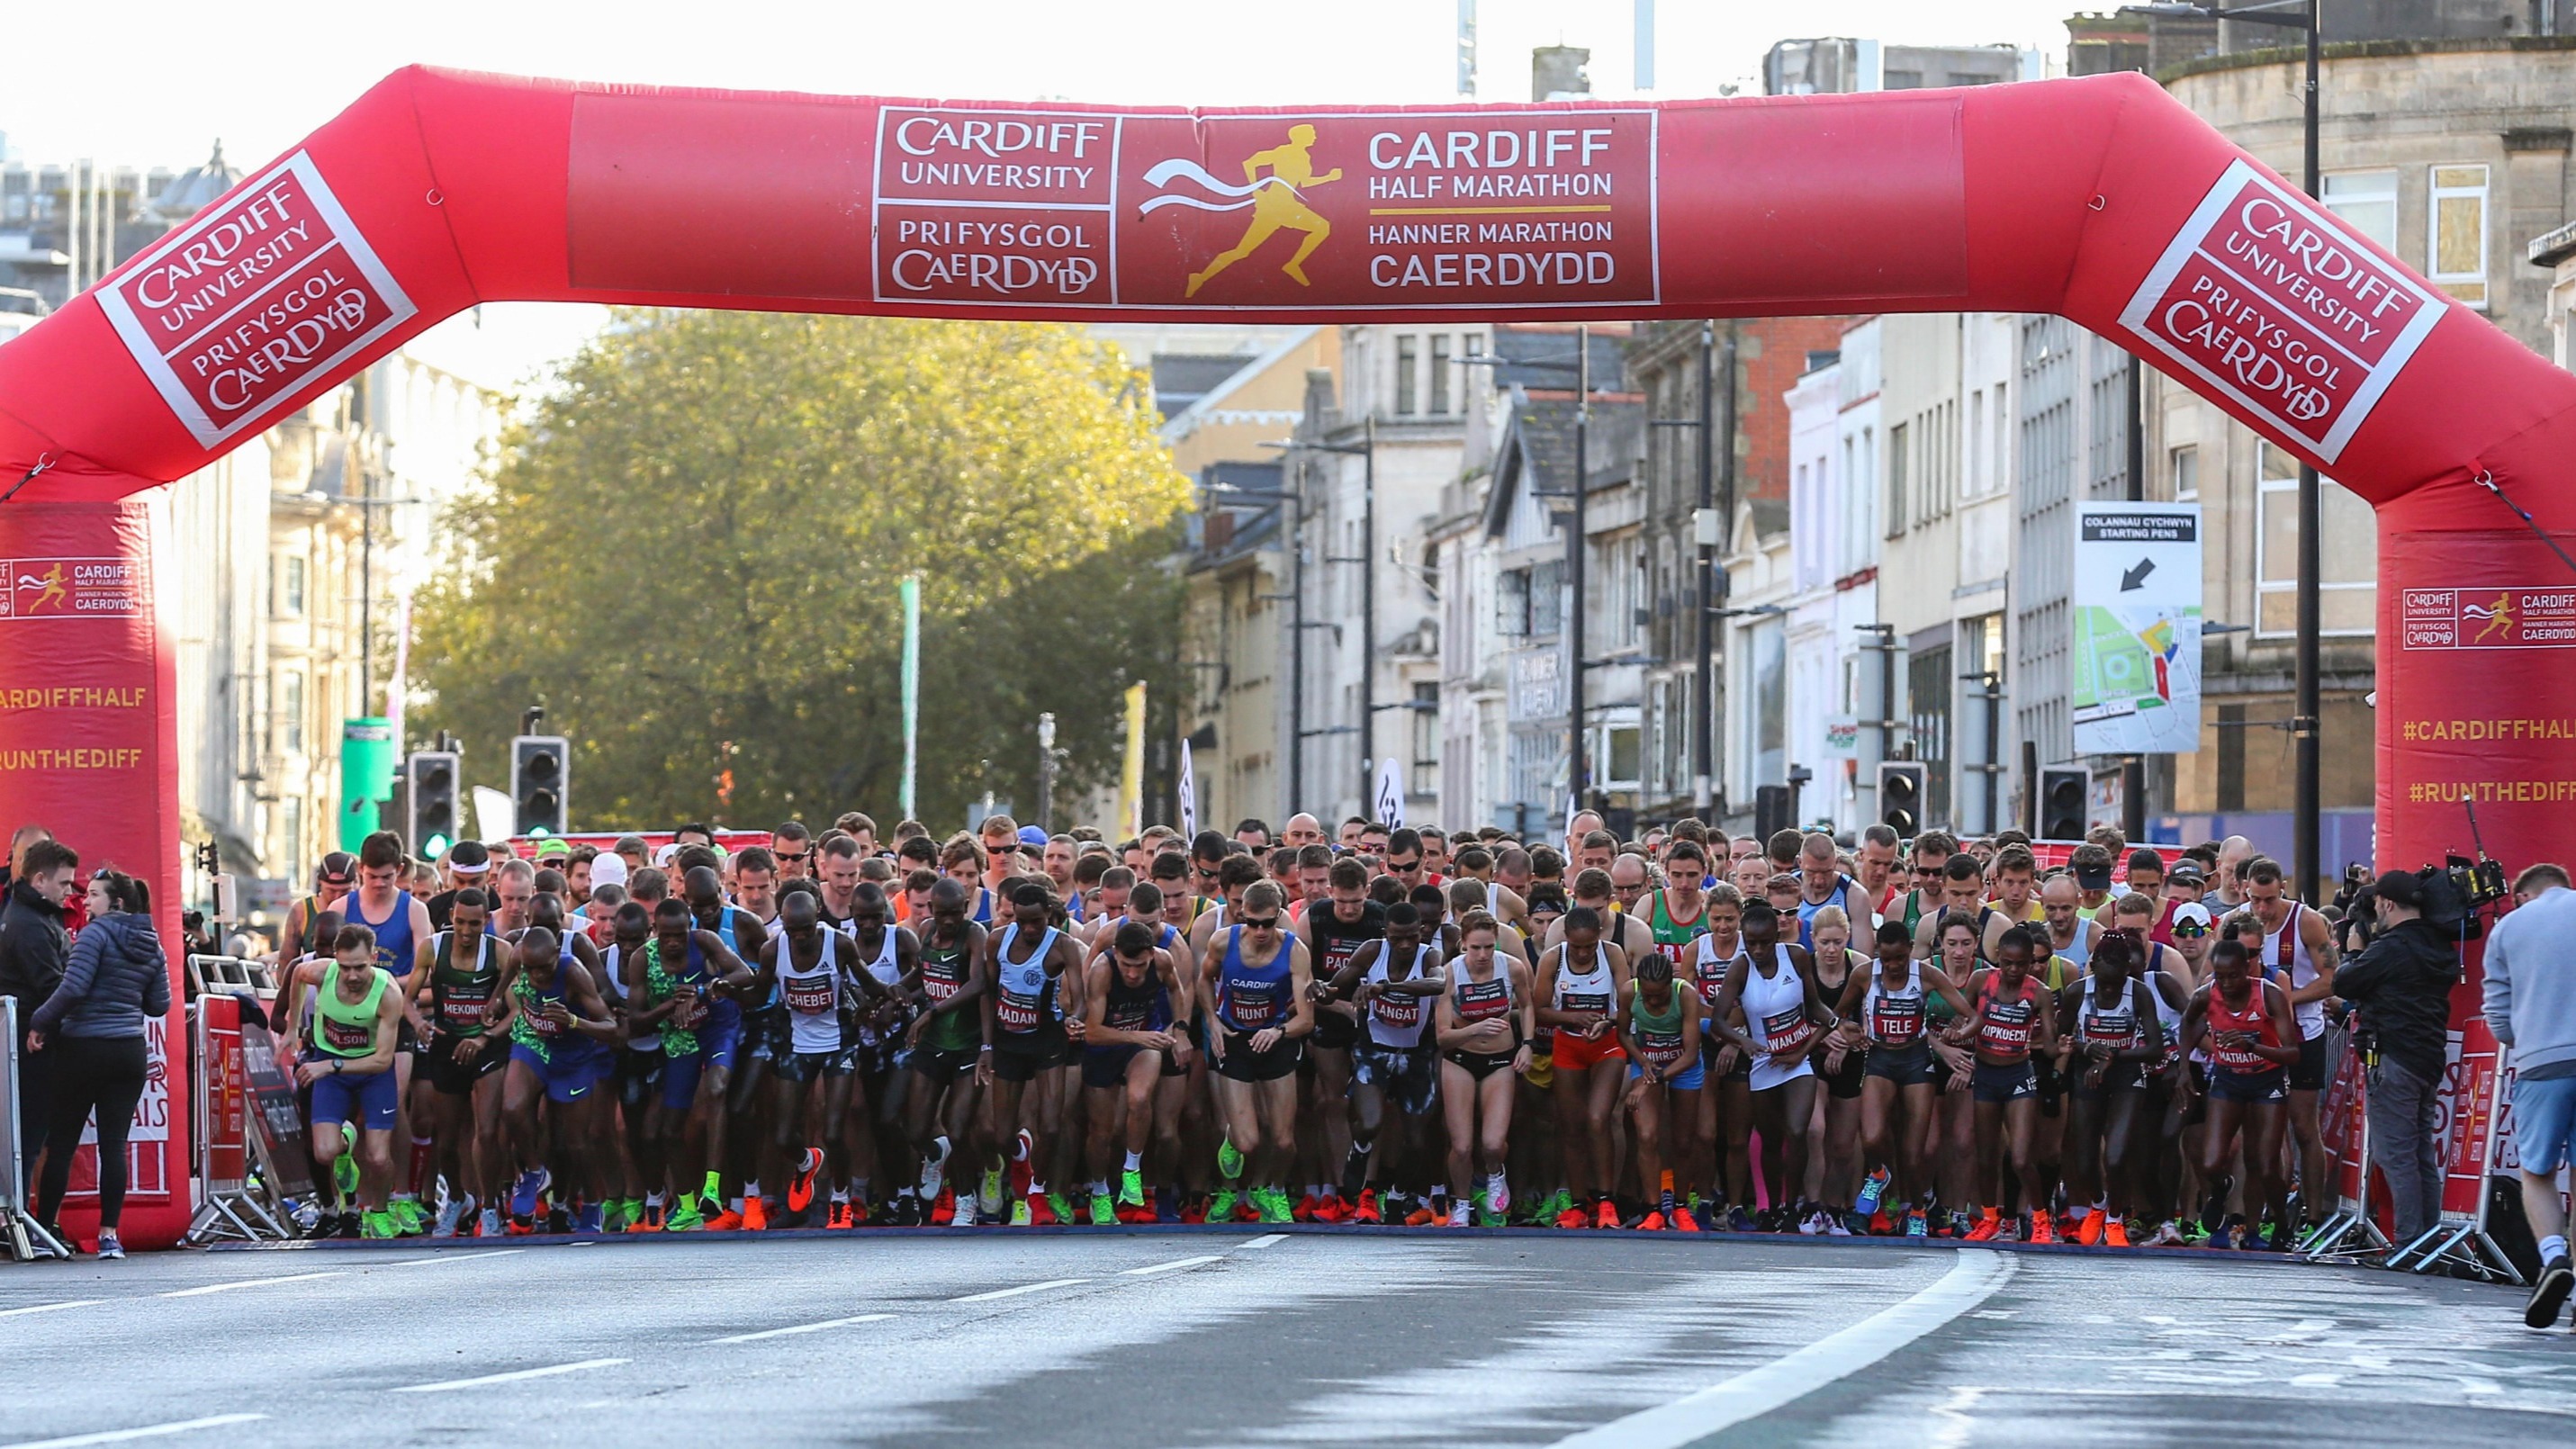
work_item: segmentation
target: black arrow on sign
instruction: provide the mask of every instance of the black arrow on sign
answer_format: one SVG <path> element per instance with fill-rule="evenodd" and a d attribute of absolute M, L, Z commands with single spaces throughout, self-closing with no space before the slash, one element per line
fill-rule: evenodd
<path fill-rule="evenodd" d="M 2142 559 L 2138 564 L 2123 573 L 2120 587 L 2123 592 L 2139 589 L 2148 575 L 2156 568 L 2152 559 Z"/>

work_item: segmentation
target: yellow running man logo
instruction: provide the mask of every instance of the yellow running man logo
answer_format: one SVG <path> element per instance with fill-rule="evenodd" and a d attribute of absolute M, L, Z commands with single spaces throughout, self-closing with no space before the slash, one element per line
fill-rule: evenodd
<path fill-rule="evenodd" d="M 2514 623 L 2513 600 L 2509 592 L 2500 592 L 2490 610 L 2486 611 L 2488 622 L 2472 642 L 2484 642 L 2489 636 L 2501 634 L 2510 639 Z"/>
<path fill-rule="evenodd" d="M 1209 280 L 1248 257 L 1281 229 L 1301 233 L 1302 241 L 1279 269 L 1300 286 L 1310 285 L 1301 265 L 1331 234 L 1331 224 L 1305 204 L 1302 189 L 1343 179 L 1340 167 L 1317 174 L 1311 152 L 1318 133 L 1311 124 L 1292 125 L 1286 143 L 1253 154 L 1243 161 L 1244 184 L 1239 187 L 1218 180 L 1191 161 L 1163 161 L 1147 173 L 1147 180 L 1158 187 L 1185 177 L 1219 194 L 1240 199 L 1219 205 L 1177 195 L 1157 196 L 1143 205 L 1146 212 L 1170 203 L 1202 210 L 1236 210 L 1248 205 L 1254 214 L 1241 240 L 1188 279 L 1184 297 L 1194 296 Z"/>
<path fill-rule="evenodd" d="M 50 606 L 59 606 L 68 596 L 64 565 L 59 561 L 44 575 L 21 575 L 17 582 L 20 589 L 42 586 L 42 590 L 26 611 L 33 614 Z"/>

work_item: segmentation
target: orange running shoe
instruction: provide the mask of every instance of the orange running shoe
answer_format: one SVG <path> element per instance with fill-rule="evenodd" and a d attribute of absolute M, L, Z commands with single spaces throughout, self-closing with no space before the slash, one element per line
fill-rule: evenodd
<path fill-rule="evenodd" d="M 1299 1222 L 1311 1222 L 1316 1220 L 1319 1207 L 1319 1199 L 1313 1192 L 1305 1193 L 1292 1210 L 1292 1220 Z"/>
<path fill-rule="evenodd" d="M 2131 1247 L 2124 1220 L 2117 1216 L 2107 1216 L 2102 1236 L 2102 1245 L 2119 1248 Z"/>
<path fill-rule="evenodd" d="M 1352 1221 L 1361 1224 L 1382 1224 L 1382 1216 L 1376 1195 L 1373 1190 L 1364 1189 L 1360 1195 L 1356 1209 L 1352 1213 Z"/>
<path fill-rule="evenodd" d="M 1966 1235 L 1965 1241 L 1976 1242 L 1985 1242 L 1993 1240 L 2000 1234 L 2002 1226 L 1998 1209 L 1988 1208 L 1982 1214 L 1976 1223 Z"/>
<path fill-rule="evenodd" d="M 2098 1246 L 2102 1243 L 2106 1227 L 2107 1214 L 2099 1209 L 2086 1211 L 2075 1234 L 2077 1243 L 2086 1247 Z"/>
<path fill-rule="evenodd" d="M 1330 1224 L 1343 1224 L 1352 1220 L 1354 1208 L 1336 1192 L 1329 1191 L 1318 1200 L 1314 1219 Z"/>
<path fill-rule="evenodd" d="M 1434 1224 L 1436 1216 L 1428 1205 L 1424 1204 L 1409 1213 L 1404 1221 L 1404 1226 L 1417 1227 Z"/>
<path fill-rule="evenodd" d="M 1560 1230 L 1575 1230 L 1586 1229 L 1591 1226 L 1591 1220 L 1586 1210 L 1579 1206 L 1571 1206 L 1555 1216 L 1553 1226 Z"/>
<path fill-rule="evenodd" d="M 2034 1244 L 2055 1244 L 2060 1241 L 2055 1225 L 2050 1214 L 2043 1210 L 2032 1215 L 2031 1224 L 2027 1241 Z"/>
<path fill-rule="evenodd" d="M 1677 1206 L 1670 1218 L 1672 1226 L 1678 1231 L 1695 1233 L 1701 1231 L 1700 1225 L 1686 1207 Z"/>
<path fill-rule="evenodd" d="M 729 1231 L 740 1230 L 744 1227 L 746 1220 L 745 1214 L 729 1208 L 711 1217 L 707 1217 L 704 1222 L 704 1231 Z"/>
<path fill-rule="evenodd" d="M 1596 1226 L 1601 1229 L 1617 1229 L 1620 1225 L 1620 1218 L 1616 1206 L 1609 1199 L 1605 1198 L 1599 1202 L 1596 1212 Z"/>
<path fill-rule="evenodd" d="M 1638 1225 L 1638 1231 L 1667 1231 L 1668 1225 L 1665 1216 L 1658 1210 L 1649 1212 Z"/>
<path fill-rule="evenodd" d="M 826 1226 L 829 1229 L 853 1229 L 858 1225 L 850 1202 L 844 1201 L 831 1204 Z"/>
<path fill-rule="evenodd" d="M 1896 1223 L 1883 1208 L 1873 1213 L 1868 1224 L 1870 1234 L 1876 1236 L 1891 1236 L 1897 1232 Z"/>
<path fill-rule="evenodd" d="M 758 1232 L 767 1230 L 769 1226 L 768 1212 L 764 1198 L 751 1197 L 746 1199 L 742 1212 L 740 1225 L 744 1230 Z"/>
<path fill-rule="evenodd" d="M 804 1213 L 813 1200 L 816 1175 L 824 1164 L 824 1156 L 820 1151 L 810 1146 L 805 1149 L 791 1177 L 785 1200 L 787 1210 L 791 1213 Z"/>

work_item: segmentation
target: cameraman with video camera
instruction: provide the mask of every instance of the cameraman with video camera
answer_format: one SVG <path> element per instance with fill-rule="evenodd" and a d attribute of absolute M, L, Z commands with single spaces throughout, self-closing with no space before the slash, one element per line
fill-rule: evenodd
<path fill-rule="evenodd" d="M 2335 978 L 2335 993 L 2358 1010 L 2353 1042 L 2368 1070 L 2369 1154 L 2387 1181 L 2397 1243 L 2407 1243 L 2431 1228 L 2438 1218 L 2443 1171 L 2436 1136 L 2437 1093 L 2445 1069 L 2450 995 L 2460 973 L 2455 936 L 2427 918 L 2426 885 L 2415 873 L 2391 870 L 2352 896 L 2354 916 L 2371 915 L 2367 946 L 2343 962 Z"/>

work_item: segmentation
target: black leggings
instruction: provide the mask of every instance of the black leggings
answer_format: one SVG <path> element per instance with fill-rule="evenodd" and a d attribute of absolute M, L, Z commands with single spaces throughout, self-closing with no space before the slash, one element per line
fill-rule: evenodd
<path fill-rule="evenodd" d="M 117 1228 L 128 1185 L 127 1141 L 145 1084 L 148 1057 L 143 1037 L 106 1038 L 58 1037 L 48 1044 L 46 1054 L 56 1059 L 52 1064 L 50 1115 L 47 1151 L 39 1185 L 37 1220 L 47 1224 L 56 1222 L 83 1127 L 95 1111 L 97 1121 L 99 1224 L 106 1231 Z"/>

